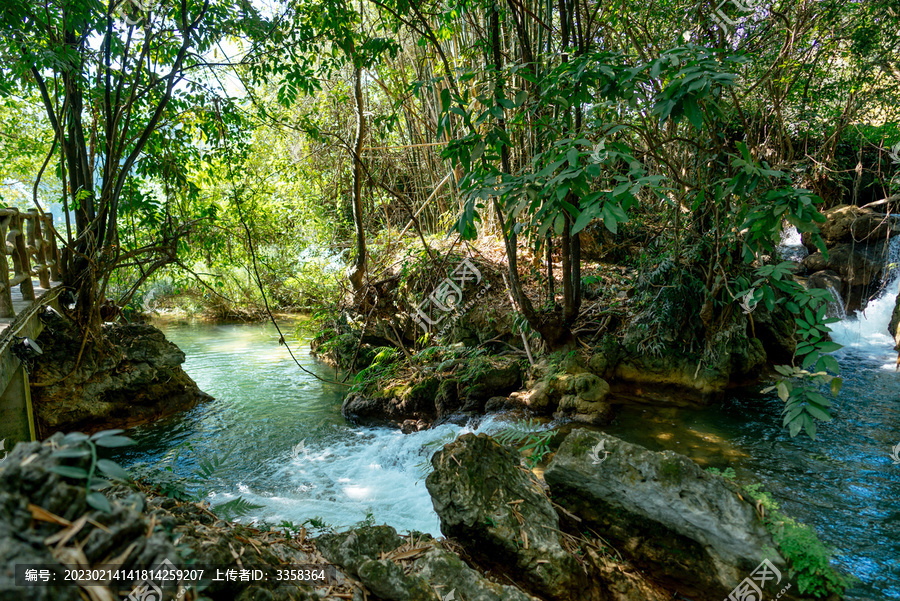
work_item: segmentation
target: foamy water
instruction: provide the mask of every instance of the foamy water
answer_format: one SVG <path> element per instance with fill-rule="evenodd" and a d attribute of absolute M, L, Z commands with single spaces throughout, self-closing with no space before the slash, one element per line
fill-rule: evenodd
<path fill-rule="evenodd" d="M 897 353 L 894 349 L 895 342 L 889 331 L 889 325 L 896 302 L 900 285 L 900 269 L 897 269 L 897 258 L 900 253 L 900 236 L 891 239 L 888 261 L 882 294 L 869 302 L 863 311 L 857 312 L 837 323 L 831 325 L 831 339 L 845 347 L 838 355 L 843 356 L 855 356 L 862 360 L 883 362 L 882 369 L 896 369 Z"/>

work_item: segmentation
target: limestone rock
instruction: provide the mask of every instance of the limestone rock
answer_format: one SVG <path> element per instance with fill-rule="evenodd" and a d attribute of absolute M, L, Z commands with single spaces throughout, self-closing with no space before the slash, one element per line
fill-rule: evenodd
<path fill-rule="evenodd" d="M 185 354 L 156 328 L 145 324 L 105 324 L 102 331 L 104 343 L 100 345 L 89 343 L 85 348 L 81 362 L 76 370 L 75 365 L 83 338 L 76 328 L 63 322 L 46 328 L 38 340 L 44 351 L 37 359 L 31 376 L 33 400 L 40 434 L 45 436 L 58 431 L 89 431 L 114 427 L 128 427 L 155 420 L 193 407 L 201 401 L 211 400 L 181 368 Z"/>
<path fill-rule="evenodd" d="M 688 597 L 699 599 L 722 599 L 767 556 L 778 565 L 783 565 L 783 558 L 771 551 L 775 545 L 751 504 L 743 499 L 723 480 L 705 472 L 686 457 L 669 451 L 656 453 L 601 433 L 575 430 L 566 438 L 545 472 L 545 477 L 555 501 L 575 514 L 629 558 L 634 565 L 662 579 L 661 583 Z"/>
<path fill-rule="evenodd" d="M 406 574 L 400 566 L 388 559 L 379 560 L 374 559 L 365 561 L 358 569 L 358 575 L 363 584 L 379 598 L 385 601 L 438 601 L 438 597 L 428 583 L 419 576 Z"/>
<path fill-rule="evenodd" d="M 513 586 L 503 585 L 489 581 L 463 562 L 458 556 L 442 549 L 434 548 L 415 561 L 414 569 L 417 574 L 425 579 L 437 590 L 441 598 L 470 601 L 538 601 L 533 597 Z"/>
<path fill-rule="evenodd" d="M 479 564 L 508 574 L 525 588 L 539 597 L 561 601 L 589 601 L 600 598 L 600 592 L 592 586 L 576 559 L 563 548 L 559 536 L 559 518 L 532 473 L 521 468 L 519 458 L 487 436 L 466 434 L 446 446 L 432 457 L 433 472 L 425 479 L 434 507 L 441 521 L 441 529 L 445 536 L 456 539 Z"/>
<path fill-rule="evenodd" d="M 899 294 L 894 307 L 889 325 L 889 332 L 894 339 L 896 345 L 895 348 L 900 351 L 900 296 Z"/>
<path fill-rule="evenodd" d="M 825 211 L 826 222 L 820 225 L 820 231 L 825 242 L 828 247 L 844 242 L 860 242 L 867 243 L 885 239 L 900 233 L 898 217 L 877 213 L 873 210 L 850 205 L 841 204 Z M 805 241 L 808 245 L 808 235 Z"/>
<path fill-rule="evenodd" d="M 804 259 L 802 263 L 811 273 L 824 270 L 830 270 L 839 274 L 842 280 L 851 286 L 867 286 L 882 275 L 887 254 L 887 246 L 884 242 L 868 246 L 850 243 L 839 244 L 829 249 L 827 260 L 821 252 L 815 252 Z"/>
<path fill-rule="evenodd" d="M 403 544 L 403 540 L 391 526 L 370 526 L 358 528 L 344 533 L 325 534 L 316 539 L 316 545 L 320 552 L 330 561 L 346 569 L 353 574 L 357 574 L 361 565 L 369 560 L 376 559 L 382 554 L 394 550 Z"/>

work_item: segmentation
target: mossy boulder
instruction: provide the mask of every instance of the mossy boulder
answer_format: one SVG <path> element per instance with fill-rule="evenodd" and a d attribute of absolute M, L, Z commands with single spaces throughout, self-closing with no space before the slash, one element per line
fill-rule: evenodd
<path fill-rule="evenodd" d="M 519 468 L 520 457 L 485 435 L 467 434 L 448 444 L 431 458 L 434 471 L 425 479 L 444 535 L 459 542 L 480 566 L 507 574 L 511 579 L 539 597 L 561 601 L 590 601 L 601 598 L 601 591 L 590 580 L 577 560 L 563 547 L 559 532 L 559 519 L 550 501 L 531 472 Z"/>
<path fill-rule="evenodd" d="M 576 429 L 567 436 L 545 472 L 545 478 L 555 501 L 580 518 L 582 525 L 593 529 L 629 558 L 635 566 L 652 574 L 666 587 L 692 599 L 717 601 L 725 597 L 765 558 L 786 569 L 771 537 L 751 504 L 723 479 L 707 473 L 686 457 L 669 451 L 658 453 L 604 434 Z"/>

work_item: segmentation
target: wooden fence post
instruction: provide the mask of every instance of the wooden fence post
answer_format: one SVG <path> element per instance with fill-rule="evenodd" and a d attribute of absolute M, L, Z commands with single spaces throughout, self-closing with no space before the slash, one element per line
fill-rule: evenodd
<path fill-rule="evenodd" d="M 28 223 L 27 232 L 27 241 L 29 250 L 35 255 L 35 265 L 41 288 L 46 289 L 50 289 L 50 274 L 47 263 L 48 259 L 46 249 L 46 244 L 42 236 L 41 217 L 36 209 L 30 209 L 27 214 Z"/>
<path fill-rule="evenodd" d="M 6 210 L 0 210 L 0 243 L 2 243 L 2 252 L 0 252 L 0 286 L 2 286 L 2 290 L 0 290 L 0 317 L 4 318 L 15 317 L 15 312 L 12 302 L 9 272 L 9 264 L 6 256 L 11 253 L 6 239 L 12 214 Z"/>
<path fill-rule="evenodd" d="M 31 278 L 31 267 L 29 253 L 26 244 L 24 217 L 18 210 L 13 218 L 16 228 L 14 260 L 18 254 L 17 275 L 22 277 L 20 288 L 21 293 L 24 300 L 35 300 L 35 295 L 33 285 Z"/>
<path fill-rule="evenodd" d="M 49 264 L 50 266 L 50 277 L 51 281 L 56 282 L 62 281 L 62 274 L 59 251 L 56 238 L 56 233 L 54 225 L 54 218 L 52 213 L 44 213 L 45 233 L 44 238 L 47 243 L 50 256 Z"/>

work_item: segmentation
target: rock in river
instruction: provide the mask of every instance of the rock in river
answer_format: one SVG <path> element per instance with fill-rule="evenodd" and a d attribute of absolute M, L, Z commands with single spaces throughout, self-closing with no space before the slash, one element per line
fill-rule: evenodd
<path fill-rule="evenodd" d="M 750 503 L 746 501 L 722 478 L 708 474 L 688 458 L 670 451 L 654 452 L 605 434 L 576 429 L 566 438 L 545 472 L 545 478 L 555 501 L 577 516 L 627 556 L 633 564 L 653 574 L 662 585 L 690 598 L 700 600 L 722 599 L 766 557 L 782 568 L 785 562 L 775 550 L 775 544 Z"/>

